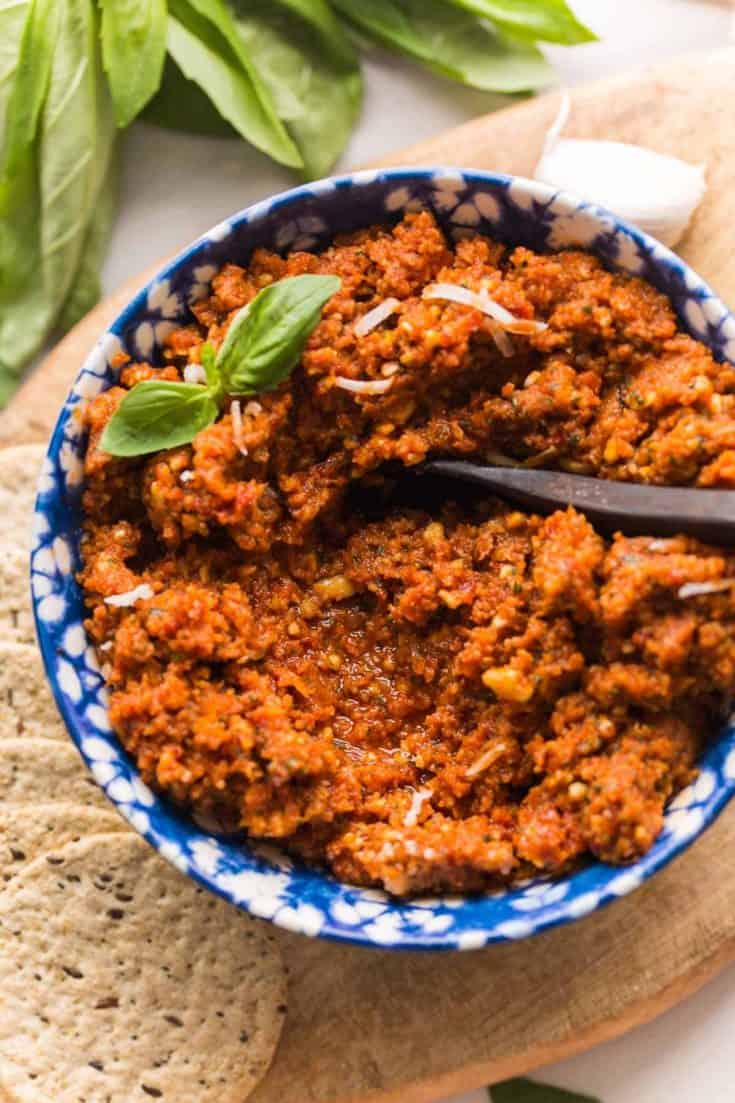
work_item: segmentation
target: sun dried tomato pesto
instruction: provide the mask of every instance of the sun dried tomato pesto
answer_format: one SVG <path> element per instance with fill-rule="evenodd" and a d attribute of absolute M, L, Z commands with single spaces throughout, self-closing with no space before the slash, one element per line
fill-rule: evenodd
<path fill-rule="evenodd" d="M 608 272 L 586 252 L 539 255 L 474 236 L 451 247 L 428 213 L 342 239 L 320 255 L 255 252 L 247 269 L 227 264 L 213 279 L 211 296 L 193 305 L 193 323 L 170 334 L 163 366 L 125 364 L 119 385 L 89 403 L 82 583 L 111 694 L 111 723 L 148 782 L 177 801 L 280 844 L 352 883 L 383 886 L 393 893 L 480 890 L 539 870 L 558 874 L 588 853 L 610 862 L 629 862 L 648 850 L 660 830 L 665 802 L 694 776 L 696 759 L 735 687 L 735 589 L 708 585 L 735 577 L 733 556 L 688 538 L 603 538 L 573 510 L 539 519 L 490 502 L 416 509 L 383 496 L 386 475 L 438 454 L 523 462 L 642 482 L 735 487 L 735 370 L 679 330 L 668 300 L 642 281 Z M 98 449 L 101 432 L 129 386 L 153 375 L 178 381 L 206 339 L 218 346 L 233 314 L 270 281 L 304 272 L 335 273 L 343 279 L 292 376 L 276 391 L 243 401 L 237 435 L 228 412 L 187 446 L 134 461 L 115 460 Z M 466 306 L 421 298 L 431 282 L 455 283 L 488 294 L 520 319 L 545 321 L 548 328 L 498 344 L 491 319 Z M 354 322 L 391 296 L 400 301 L 393 314 L 365 336 L 355 336 Z M 337 378 L 394 381 L 383 395 L 357 395 L 334 385 Z M 154 593 L 125 609 L 104 602 L 143 583 Z M 360 513 L 351 490 L 359 484 L 370 516 Z M 686 599 L 679 594 L 686 583 L 706 584 Z"/>

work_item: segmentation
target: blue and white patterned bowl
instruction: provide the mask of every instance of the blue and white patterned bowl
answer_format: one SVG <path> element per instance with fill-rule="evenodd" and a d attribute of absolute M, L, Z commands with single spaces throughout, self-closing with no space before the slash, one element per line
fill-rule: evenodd
<path fill-rule="evenodd" d="M 538 249 L 582 245 L 610 266 L 644 277 L 670 298 L 686 330 L 709 346 L 718 358 L 735 362 L 735 319 L 703 281 L 669 250 L 595 206 L 527 180 L 447 168 L 357 173 L 304 186 L 260 203 L 221 223 L 179 255 L 126 307 L 88 356 L 61 412 L 48 451 L 36 504 L 31 583 L 38 633 L 49 681 L 69 730 L 100 785 L 130 823 L 172 864 L 234 904 L 293 931 L 389 949 L 474 948 L 498 941 L 521 938 L 580 917 L 633 890 L 687 846 L 713 820 L 735 789 L 735 726 L 726 726 L 704 755 L 698 780 L 671 803 L 662 835 L 642 861 L 623 869 L 594 862 L 556 881 L 538 880 L 494 895 L 394 901 L 381 892 L 352 887 L 293 862 L 269 848 L 213 837 L 150 792 L 109 728 L 106 692 L 95 655 L 82 627 L 83 605 L 74 574 L 77 568 L 83 447 L 74 407 L 112 385 L 117 375 L 110 362 L 119 351 L 154 361 L 168 332 L 187 319 L 187 305 L 207 293 L 209 280 L 224 261 L 246 263 L 254 248 L 263 246 L 283 251 L 324 247 L 336 233 L 399 218 L 405 211 L 428 207 L 453 237 L 475 231 Z"/>

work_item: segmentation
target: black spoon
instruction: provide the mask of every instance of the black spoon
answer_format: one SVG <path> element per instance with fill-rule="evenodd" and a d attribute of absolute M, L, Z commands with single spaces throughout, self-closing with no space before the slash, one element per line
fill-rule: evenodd
<path fill-rule="evenodd" d="M 547 512 L 570 505 L 584 514 L 595 524 L 608 531 L 620 531 L 626 534 L 670 535 L 684 533 L 717 543 L 735 543 L 735 491 L 655 486 L 605 480 L 549 470 L 485 466 L 462 461 L 436 460 L 425 463 L 421 470 L 426 473 L 459 480 L 480 486 L 504 499 Z"/>

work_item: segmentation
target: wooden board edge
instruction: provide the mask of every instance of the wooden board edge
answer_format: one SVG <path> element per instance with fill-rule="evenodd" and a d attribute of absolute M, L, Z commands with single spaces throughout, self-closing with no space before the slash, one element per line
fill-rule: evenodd
<path fill-rule="evenodd" d="M 562 1042 L 546 1042 L 507 1059 L 469 1065 L 462 1069 L 432 1078 L 431 1082 L 418 1082 L 401 1085 L 398 1090 L 344 1099 L 343 1103 L 435 1103 L 439 1099 L 482 1089 L 507 1079 L 529 1075 L 544 1067 L 586 1052 L 602 1044 L 616 1039 L 660 1017 L 694 995 L 735 961 L 735 935 L 717 950 L 655 995 L 630 1005 L 625 1014 L 612 1020 L 600 1020 Z"/>
<path fill-rule="evenodd" d="M 582 107 L 603 97 L 614 103 L 616 92 L 625 90 L 633 83 L 665 83 L 724 66 L 732 66 L 735 81 L 735 44 L 729 44 L 714 49 L 691 51 L 652 62 L 641 62 L 612 75 L 586 81 L 565 89 L 555 87 L 511 105 L 468 120 L 433 136 L 374 159 L 365 167 L 375 170 L 397 167 L 405 168 L 436 165 L 461 166 L 463 161 L 449 154 L 450 147 L 463 150 L 484 148 L 483 136 L 489 127 L 493 131 L 501 120 L 504 132 L 512 133 L 516 129 L 527 129 L 522 125 L 531 117 L 542 136 L 558 114 L 562 90 L 568 92 L 573 108 L 564 133 L 577 138 L 573 107 L 577 104 Z M 483 169 L 489 171 L 485 162 L 492 162 L 492 150 L 490 146 L 487 158 L 482 157 Z M 531 163 L 538 161 L 542 151 L 541 141 Z"/>

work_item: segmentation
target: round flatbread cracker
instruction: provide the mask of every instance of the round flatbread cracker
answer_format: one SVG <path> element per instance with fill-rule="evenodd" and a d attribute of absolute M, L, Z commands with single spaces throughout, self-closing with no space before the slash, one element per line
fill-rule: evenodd
<path fill-rule="evenodd" d="M 31 522 L 39 475 L 46 450 L 45 444 L 25 444 L 0 450 L 0 515 L 4 521 L 0 535 L 0 639 L 30 644 L 35 643 L 35 631 L 30 603 L 29 562 L 31 542 Z"/>
<path fill-rule="evenodd" d="M 18 445 L 0 450 L 0 515 L 3 519 L 4 535 L 12 531 L 22 535 L 29 546 L 31 520 L 41 468 L 47 450 L 46 445 L 35 443 Z"/>
<path fill-rule="evenodd" d="M 36 637 L 31 605 L 29 567 L 29 547 L 20 534 L 7 532 L 0 540 L 0 639 L 27 644 L 35 644 Z"/>
<path fill-rule="evenodd" d="M 29 736 L 65 740 L 69 738 L 49 688 L 38 648 L 31 645 L 4 642 L 0 642 L 0 741 L 19 736 Z"/>
<path fill-rule="evenodd" d="M 134 834 L 97 835 L 39 858 L 10 884 L 0 905 L 0 1086 L 10 1103 L 147 1103 L 241 1103 L 265 1074 L 277 1046 L 285 1009 L 285 974 L 277 945 L 268 927 L 212 896 L 172 868 Z"/>
<path fill-rule="evenodd" d="M 0 807 L 0 883 L 8 883 L 38 857 L 71 842 L 75 842 L 95 834 L 131 831 L 124 819 L 114 812 L 63 802 L 50 802 L 23 806 Z"/>
<path fill-rule="evenodd" d="M 74 802 L 87 806 L 95 806 L 109 812 L 110 805 L 73 745 L 49 739 L 20 737 L 0 740 L 0 805 L 15 804 L 35 805 L 40 802 Z"/>

